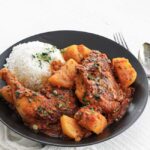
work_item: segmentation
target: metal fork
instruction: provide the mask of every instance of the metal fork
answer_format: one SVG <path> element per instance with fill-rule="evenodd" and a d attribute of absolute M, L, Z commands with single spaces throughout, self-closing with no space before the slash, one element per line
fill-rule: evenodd
<path fill-rule="evenodd" d="M 119 44 L 121 45 L 128 50 L 129 50 L 129 48 L 122 34 L 120 33 L 114 33 L 113 36 L 114 40 Z"/>

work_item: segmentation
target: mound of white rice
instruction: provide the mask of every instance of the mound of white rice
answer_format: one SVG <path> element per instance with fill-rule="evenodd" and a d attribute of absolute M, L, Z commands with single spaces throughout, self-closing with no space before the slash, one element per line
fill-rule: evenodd
<path fill-rule="evenodd" d="M 31 42 L 20 44 L 14 47 L 10 55 L 6 60 L 7 63 L 5 65 L 17 78 L 25 87 L 35 90 L 39 90 L 42 86 L 44 81 L 51 75 L 50 64 L 53 60 L 59 60 L 62 62 L 64 62 L 64 60 L 59 49 L 58 49 L 54 46 L 53 45 L 37 41 L 32 41 L 34 42 Z"/>

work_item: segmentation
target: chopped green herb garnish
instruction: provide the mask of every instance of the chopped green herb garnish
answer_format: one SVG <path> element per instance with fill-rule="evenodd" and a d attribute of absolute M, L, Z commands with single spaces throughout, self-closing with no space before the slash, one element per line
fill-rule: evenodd
<path fill-rule="evenodd" d="M 35 55 L 32 55 L 33 58 L 35 58 Z"/>
<path fill-rule="evenodd" d="M 32 55 L 32 57 L 37 59 L 39 62 L 41 68 L 42 66 L 42 61 L 48 62 L 48 64 L 51 60 L 51 57 L 50 57 L 48 52 L 44 52 L 40 53 L 36 53 L 35 55 Z"/>
<path fill-rule="evenodd" d="M 52 46 L 51 51 L 54 52 L 54 51 L 57 47 L 56 46 Z"/>
<path fill-rule="evenodd" d="M 59 103 L 58 107 L 60 108 L 65 106 L 65 103 Z"/>
<path fill-rule="evenodd" d="M 47 114 L 49 113 L 45 110 L 46 109 L 40 106 L 37 108 L 37 111 L 40 115 L 45 116 L 49 115 Z"/>
<path fill-rule="evenodd" d="M 99 94 L 94 94 L 94 98 L 97 100 L 99 100 L 100 96 Z"/>
<path fill-rule="evenodd" d="M 37 96 L 38 94 L 39 93 L 33 92 L 33 96 Z"/>
<path fill-rule="evenodd" d="M 114 113 L 119 111 L 120 109 L 120 107 L 118 107 L 113 111 Z"/>
<path fill-rule="evenodd" d="M 89 103 L 85 97 L 83 97 L 82 100 L 87 106 Z"/>
<path fill-rule="evenodd" d="M 61 52 L 62 54 L 65 53 L 66 49 L 61 49 Z"/>
<path fill-rule="evenodd" d="M 44 49 L 49 52 L 54 52 L 56 48 L 57 50 L 57 47 L 56 46 L 52 46 L 50 49 L 49 47 Z"/>
<path fill-rule="evenodd" d="M 91 111 L 94 112 L 94 108 L 90 108 Z"/>
<path fill-rule="evenodd" d="M 16 98 L 19 98 L 20 94 L 19 90 L 18 92 L 17 90 L 15 93 Z"/>
<path fill-rule="evenodd" d="M 43 112 L 43 116 L 47 116 L 48 114 L 48 113 L 45 109 Z"/>
<path fill-rule="evenodd" d="M 42 107 L 40 105 L 37 109 L 38 114 L 39 113 L 43 113 L 44 110 L 46 110 Z"/>
<path fill-rule="evenodd" d="M 45 50 L 51 52 L 50 48 L 45 48 Z"/>
<path fill-rule="evenodd" d="M 39 61 L 39 67 L 42 68 L 42 64 L 41 60 L 37 60 Z"/>
<path fill-rule="evenodd" d="M 87 102 L 87 100 L 84 96 L 82 99 L 83 102 Z"/>
<path fill-rule="evenodd" d="M 97 68 L 99 67 L 99 64 L 95 63 L 92 65 Z"/>
<path fill-rule="evenodd" d="M 82 100 L 87 106 L 89 103 L 89 102 L 86 98 L 87 93 L 85 92 L 83 97 Z"/>
<path fill-rule="evenodd" d="M 49 115 L 50 114 L 54 112 L 52 110 L 48 110 Z"/>
<path fill-rule="evenodd" d="M 89 74 L 88 77 L 89 80 L 94 80 L 95 78 L 93 75 Z"/>
<path fill-rule="evenodd" d="M 58 95 L 59 99 L 63 99 L 65 97 L 62 95 Z"/>
<path fill-rule="evenodd" d="M 36 53 L 36 58 L 39 60 L 43 61 L 50 62 L 51 58 L 48 54 L 49 53 L 43 53 L 39 54 L 41 53 Z"/>

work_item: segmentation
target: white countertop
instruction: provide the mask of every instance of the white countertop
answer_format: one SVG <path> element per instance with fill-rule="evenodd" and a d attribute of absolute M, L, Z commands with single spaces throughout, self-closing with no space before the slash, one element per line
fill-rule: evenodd
<path fill-rule="evenodd" d="M 150 0 L 112 0 L 114 1 L 108 0 L 0 0 L 0 53 L 2 52 L 10 46 L 15 43 L 22 39 L 32 35 L 44 32 L 58 30 L 75 30 L 91 32 L 113 39 L 112 37 L 113 33 L 117 32 L 121 32 L 124 36 L 132 52 L 136 57 L 141 44 L 146 41 L 150 42 Z M 75 149 L 80 150 L 94 150 L 98 149 L 103 150 L 134 150 L 132 149 L 141 150 L 150 150 L 149 138 L 150 140 L 150 104 L 149 99 L 146 108 L 140 118 L 130 128 L 120 135 L 108 141 L 95 145 L 86 147 L 74 148 L 67 148 L 73 150 Z M 0 123 L 0 150 L 38 150 L 42 148 L 41 145 L 21 137 L 8 130 L 5 126 Z M 59 147 L 45 146 L 42 150 L 58 149 L 68 149 Z"/>

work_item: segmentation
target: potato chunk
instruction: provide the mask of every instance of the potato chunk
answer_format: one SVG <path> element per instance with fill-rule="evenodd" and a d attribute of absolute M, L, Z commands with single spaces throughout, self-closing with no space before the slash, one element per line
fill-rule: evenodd
<path fill-rule="evenodd" d="M 61 87 L 70 88 L 72 87 L 74 83 L 74 79 L 76 75 L 76 70 L 77 62 L 75 60 L 71 59 L 69 59 L 64 66 L 62 66 L 60 70 L 57 71 L 48 79 L 49 83 L 53 85 L 54 86 Z"/>
<path fill-rule="evenodd" d="M 79 124 L 80 125 L 88 130 L 92 131 L 97 134 L 98 134 L 102 133 L 104 129 L 105 129 L 107 125 L 107 121 L 105 117 L 101 114 L 93 109 L 86 107 L 81 108 L 74 116 L 75 118 Z"/>
<path fill-rule="evenodd" d="M 90 49 L 85 46 L 86 45 L 80 44 L 82 45 L 78 45 L 78 50 L 81 54 L 83 57 L 84 58 L 86 58 L 89 54 L 91 51 Z"/>
<path fill-rule="evenodd" d="M 75 80 L 76 88 L 75 93 L 79 100 L 82 100 L 83 96 L 85 95 L 86 89 L 83 79 L 82 80 L 81 75 L 78 75 Z"/>
<path fill-rule="evenodd" d="M 64 115 L 60 118 L 62 130 L 64 134 L 73 139 L 75 139 L 75 141 L 80 141 L 82 138 L 84 134 L 82 131 L 81 127 L 80 127 L 74 118 L 69 117 L 65 115 Z"/>
<path fill-rule="evenodd" d="M 82 59 L 88 56 L 91 51 L 90 49 L 85 46 L 81 44 L 82 45 L 72 45 L 65 48 L 64 47 L 63 56 L 65 60 L 67 60 L 71 58 L 78 62 L 79 63 L 80 63 Z"/>
<path fill-rule="evenodd" d="M 128 59 L 124 58 L 113 58 L 112 61 L 113 66 L 116 74 L 122 86 L 126 88 L 130 86 L 136 79 L 137 75 L 137 73 L 130 63 Z"/>
<path fill-rule="evenodd" d="M 82 58 L 82 57 L 78 50 L 78 46 L 76 45 L 72 45 L 64 49 L 63 56 L 66 61 L 70 59 L 71 58 L 78 62 L 80 62 Z"/>

